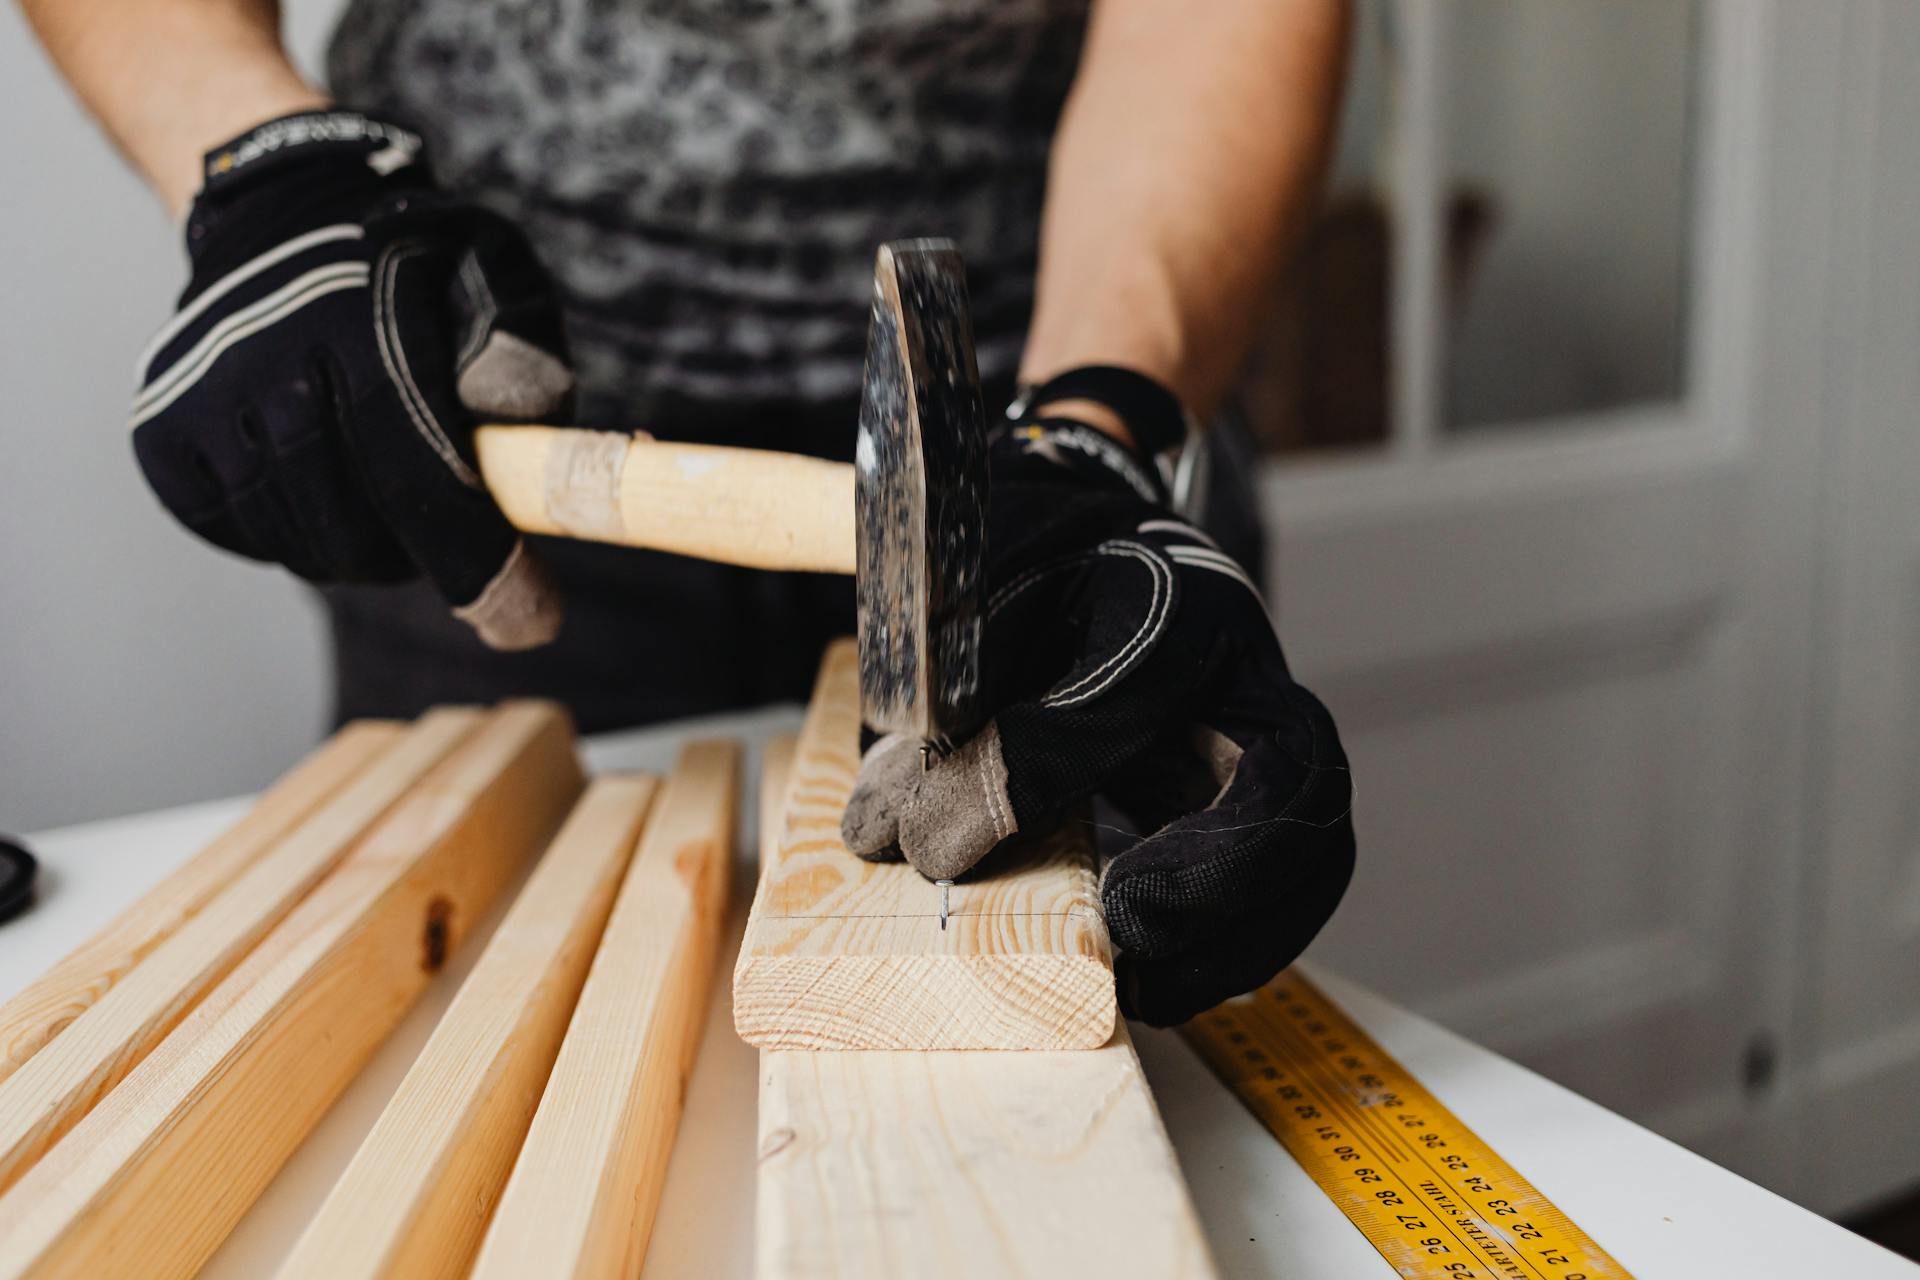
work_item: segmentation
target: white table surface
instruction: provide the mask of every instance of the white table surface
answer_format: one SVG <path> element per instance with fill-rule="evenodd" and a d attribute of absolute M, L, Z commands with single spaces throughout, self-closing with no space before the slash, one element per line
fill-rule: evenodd
<path fill-rule="evenodd" d="M 1322 969 L 1314 978 L 1429 1088 L 1641 1280 L 1673 1277 L 1916 1278 L 1920 1268 L 1552 1083 Z M 1264 1129 L 1172 1033 L 1135 1027 L 1135 1039 L 1223 1276 L 1360 1279 L 1396 1274 Z M 723 1280 L 751 1275 L 758 1054 L 733 1036 L 725 968 L 716 976 L 712 1005 L 645 1268 L 646 1276 Z M 11 995 L 245 811 L 246 799 L 236 799 L 81 825 L 28 837 L 43 866 L 39 902 L 24 915 L 0 927 L 0 999 Z M 511 894 L 469 939 L 256 1205 L 203 1274 L 222 1278 L 270 1276 L 375 1119 L 478 955 Z M 799 709 L 777 709 L 608 736 L 587 744 L 593 769 L 664 768 L 689 732 L 737 734 L 755 745 L 769 733 L 799 726 Z M 734 924 L 736 938 L 752 881 L 752 803 L 743 817 Z"/>

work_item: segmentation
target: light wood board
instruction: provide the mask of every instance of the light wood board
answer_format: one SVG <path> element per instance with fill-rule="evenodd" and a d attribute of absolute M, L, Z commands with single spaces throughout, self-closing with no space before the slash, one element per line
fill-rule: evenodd
<path fill-rule="evenodd" d="M 827 651 L 788 782 L 779 846 L 764 862 L 734 976 L 734 1015 L 738 1034 L 761 1048 L 854 1049 L 1091 1049 L 1112 1036 L 1116 1011 L 1110 943 L 1099 906 L 1090 848 L 1078 826 L 1022 847 L 1001 850 L 950 891 L 950 920 L 940 928 L 940 890 L 904 863 L 866 863 L 852 856 L 841 842 L 838 825 L 859 768 L 858 658 L 852 641 L 841 641 Z"/>
<path fill-rule="evenodd" d="M 169 875 L 0 1008 L 0 1080 L 4 1080 L 96 1002 L 135 965 L 292 828 L 361 771 L 401 733 L 401 726 L 392 722 L 362 721 L 347 725 L 261 795 L 242 819 Z"/>
<path fill-rule="evenodd" d="M 1215 1275 L 1189 1196 L 1124 1025 L 1102 1049 L 1014 1054 L 974 1051 L 914 1052 L 764 1051 L 761 1072 L 756 1254 L 758 1280 L 904 1280 L 930 1278 L 1099 1276 L 1104 1280 L 1172 1280 Z"/>
<path fill-rule="evenodd" d="M 757 1180 L 756 1273 L 760 1280 L 888 1280 L 918 1278 L 1101 1276 L 1102 1280 L 1172 1280 L 1216 1274 L 1174 1156 L 1123 1024 L 1099 1050 L 1012 1054 L 983 1051 L 900 1052 L 762 1051 Z M 785 766 L 770 753 L 761 794 L 762 858 L 777 853 Z"/>
<path fill-rule="evenodd" d="M 799 734 L 781 733 L 768 738 L 764 745 L 757 798 L 758 814 L 758 859 L 761 875 L 777 859 L 784 834 L 783 821 L 785 798 L 799 744 Z"/>
<path fill-rule="evenodd" d="M 465 708 L 431 713 L 382 751 L 350 782 L 253 861 L 36 1054 L 0 1084 L 0 1192 L 10 1186 L 138 1064 L 298 901 L 347 856 L 354 843 L 415 784 L 474 731 L 481 714 Z"/>
<path fill-rule="evenodd" d="M 644 1256 L 707 1003 L 728 883 L 736 816 L 740 750 L 734 742 L 689 742 L 661 791 L 622 886 L 534 1118 L 472 1272 L 474 1280 L 521 1280 L 525 1277 L 593 1277 L 636 1274 Z"/>
<path fill-rule="evenodd" d="M 466 1275 L 525 1136 L 655 791 L 652 777 L 626 774 L 593 781 L 488 943 L 485 951 L 354 1158 L 279 1273 L 281 1280 L 346 1280 L 350 1277 L 452 1278 Z"/>
<path fill-rule="evenodd" d="M 495 894 L 550 837 L 583 785 L 564 712 L 545 704 L 515 703 L 494 712 L 450 756 L 433 768 L 132 1072 L 0 1199 L 0 1278 L 162 1279 L 192 1274 L 215 1248 L 405 1010 Z"/>

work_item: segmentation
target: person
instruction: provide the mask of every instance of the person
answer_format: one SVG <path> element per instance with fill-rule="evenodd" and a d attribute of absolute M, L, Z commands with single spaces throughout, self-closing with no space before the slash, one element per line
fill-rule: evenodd
<path fill-rule="evenodd" d="M 1011 413 L 992 439 L 987 687 L 996 713 L 980 731 L 923 759 L 917 743 L 875 742 L 845 816 L 848 847 L 865 858 L 905 857 L 930 876 L 963 875 L 1000 842 L 1055 824 L 1093 793 L 1109 796 L 1146 835 L 1107 862 L 1100 882 L 1127 1013 L 1168 1024 L 1266 980 L 1305 946 L 1345 891 L 1354 849 L 1347 764 L 1330 715 L 1291 675 L 1251 575 L 1247 528 L 1228 548 L 1191 518 L 1195 493 L 1250 493 L 1243 465 L 1188 485 L 1234 379 L 1310 203 L 1329 143 L 1348 20 L 1344 0 L 1178 5 L 1150 0 L 637 0 L 349 0 L 331 45 L 327 93 L 305 81 L 282 50 L 273 0 L 21 0 L 56 65 L 186 230 L 190 277 L 175 314 L 145 351 L 130 423 L 137 461 L 164 506 L 205 540 L 320 583 L 331 626 L 338 716 L 410 715 L 433 703 L 531 694 L 564 700 L 585 731 L 803 695 L 822 641 L 851 627 L 847 580 L 759 573 L 659 555 L 517 535 L 477 477 L 470 427 L 482 419 L 543 421 L 850 457 L 875 245 L 902 236 L 951 236 L 966 257 L 982 386 Z"/>

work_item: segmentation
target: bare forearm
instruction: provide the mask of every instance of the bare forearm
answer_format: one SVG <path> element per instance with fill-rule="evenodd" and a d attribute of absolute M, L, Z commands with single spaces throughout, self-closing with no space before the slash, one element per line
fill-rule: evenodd
<path fill-rule="evenodd" d="M 55 63 L 85 105 L 176 216 L 182 213 L 201 183 L 200 162 L 205 151 L 273 116 L 324 104 L 327 99 L 299 76 L 281 49 L 277 0 L 21 0 L 22 7 Z"/>
<path fill-rule="evenodd" d="M 1307 218 L 1331 137 L 1346 38 L 1346 0 L 1220 0 L 1197 6 L 1151 0 L 1098 0 L 1079 74 L 1054 145 L 1042 231 L 1036 307 L 1022 369 L 1022 380 L 1039 381 L 1065 368 L 1092 363 L 1122 364 L 1159 378 L 1203 419 L 1217 407 L 1236 375 L 1285 259 Z"/>

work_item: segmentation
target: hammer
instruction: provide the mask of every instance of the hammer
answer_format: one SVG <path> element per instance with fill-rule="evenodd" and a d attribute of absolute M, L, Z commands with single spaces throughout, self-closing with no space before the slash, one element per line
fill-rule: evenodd
<path fill-rule="evenodd" d="M 984 417 L 962 262 L 950 240 L 911 240 L 886 243 L 879 249 L 853 465 L 779 452 L 675 443 L 596 431 L 540 426 L 482 426 L 475 442 L 486 486 L 509 520 L 520 530 L 664 551 L 748 567 L 854 574 L 856 582 L 858 644 L 863 714 L 870 727 L 942 744 L 971 730 L 982 716 L 980 675 L 987 484 Z"/>

